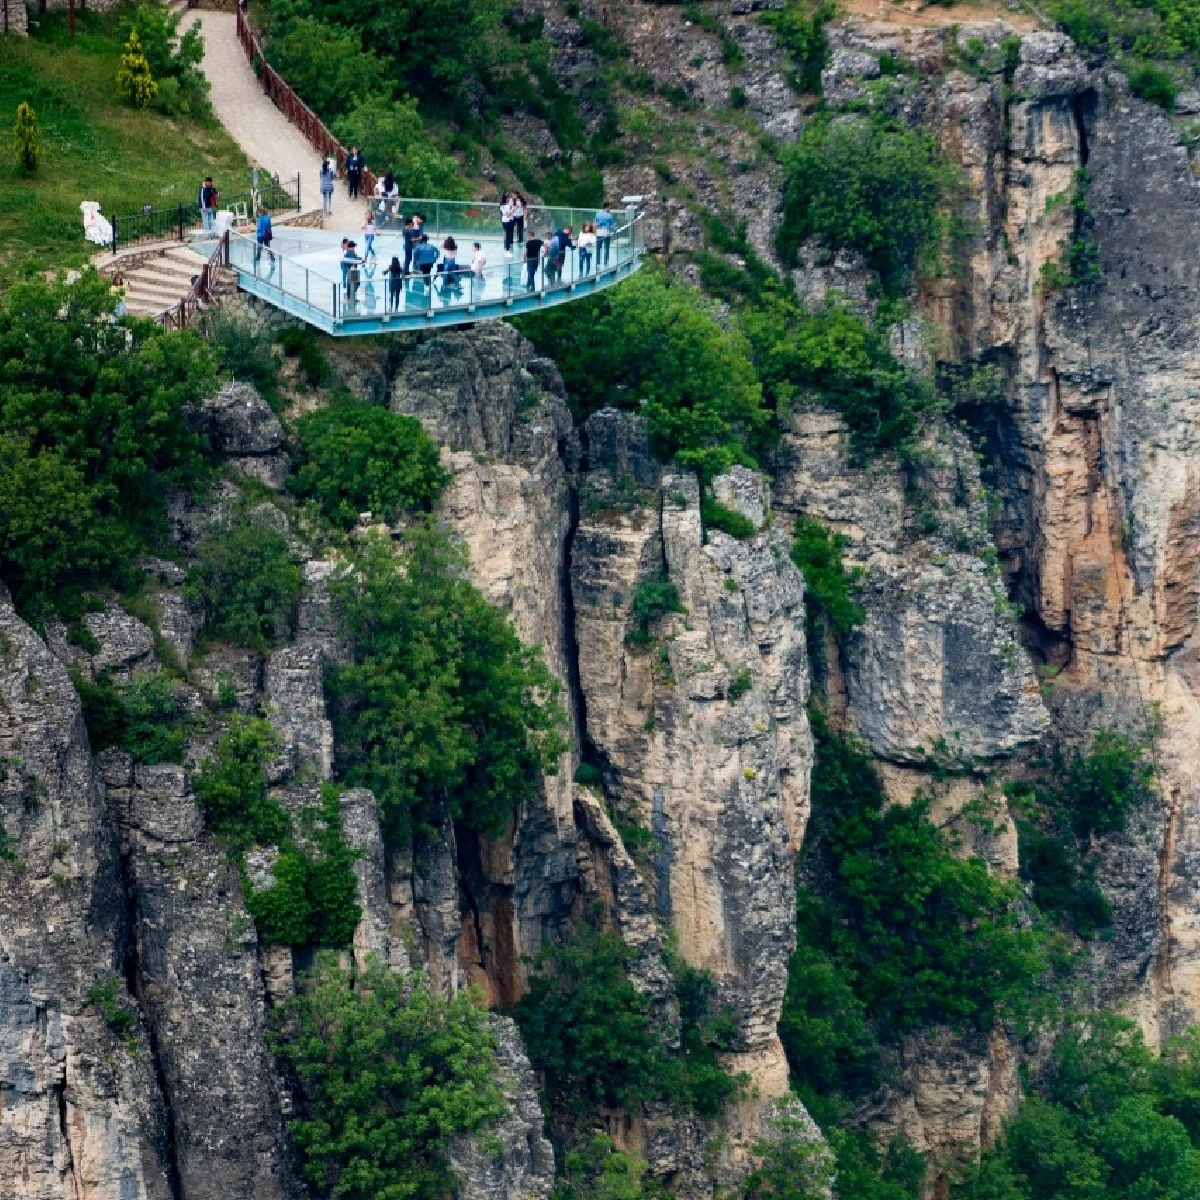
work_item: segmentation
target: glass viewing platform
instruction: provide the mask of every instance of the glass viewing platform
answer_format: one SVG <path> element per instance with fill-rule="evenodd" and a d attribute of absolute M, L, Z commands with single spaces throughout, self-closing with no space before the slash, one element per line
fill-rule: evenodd
<path fill-rule="evenodd" d="M 270 248 L 256 246 L 255 238 L 232 232 L 228 236 L 227 265 L 237 273 L 240 288 L 334 336 L 353 336 L 466 324 L 533 311 L 577 299 L 614 284 L 638 269 L 645 253 L 643 213 L 634 205 L 614 209 L 615 228 L 606 260 L 600 247 L 593 250 L 590 264 L 582 260 L 578 248 L 569 250 L 559 278 L 554 278 L 544 255 L 539 261 L 530 287 L 522 244 L 513 243 L 512 257 L 506 259 L 498 203 L 406 199 L 393 202 L 391 212 L 376 198 L 380 210 L 372 260 L 343 271 L 341 240 L 350 236 L 360 257 L 366 252 L 362 233 L 277 226 Z M 428 276 L 413 268 L 393 294 L 387 270 L 394 256 L 404 265 L 403 222 L 413 211 L 425 214 L 424 231 L 441 256 Z M 552 233 L 569 225 L 576 239 L 584 222 L 594 221 L 596 209 L 530 206 L 525 223 L 525 238 L 533 231 L 548 245 Z M 457 241 L 456 271 L 441 272 L 442 244 L 448 235 Z M 480 274 L 471 270 L 477 240 L 481 244 L 487 263 Z"/>

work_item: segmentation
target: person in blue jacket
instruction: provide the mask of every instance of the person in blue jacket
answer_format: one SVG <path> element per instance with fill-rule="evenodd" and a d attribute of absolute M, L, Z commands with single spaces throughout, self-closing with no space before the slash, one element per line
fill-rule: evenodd
<path fill-rule="evenodd" d="M 256 223 L 254 261 L 256 269 L 265 249 L 269 265 L 267 274 L 273 274 L 275 263 L 275 257 L 269 246 L 273 239 L 273 231 L 271 218 L 264 206 L 259 206 Z"/>
<path fill-rule="evenodd" d="M 598 268 L 609 264 L 610 248 L 616 225 L 616 221 L 609 202 L 605 201 L 600 209 L 596 214 L 594 220 L 596 236 L 596 264 Z"/>

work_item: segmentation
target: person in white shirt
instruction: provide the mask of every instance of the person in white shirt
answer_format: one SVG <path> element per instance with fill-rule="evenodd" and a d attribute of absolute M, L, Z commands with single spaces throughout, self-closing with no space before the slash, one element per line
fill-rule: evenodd
<path fill-rule="evenodd" d="M 580 277 L 590 274 L 593 256 L 597 242 L 597 237 L 594 222 L 585 222 L 576 241 L 576 245 L 578 252 L 578 271 Z"/>
<path fill-rule="evenodd" d="M 474 253 L 471 266 L 473 274 L 478 278 L 482 278 L 487 262 L 486 256 L 480 242 L 473 242 Z"/>
<path fill-rule="evenodd" d="M 511 257 L 514 232 L 515 208 L 511 194 L 506 192 L 503 196 L 500 206 L 500 217 L 504 235 L 504 250 L 506 257 Z"/>

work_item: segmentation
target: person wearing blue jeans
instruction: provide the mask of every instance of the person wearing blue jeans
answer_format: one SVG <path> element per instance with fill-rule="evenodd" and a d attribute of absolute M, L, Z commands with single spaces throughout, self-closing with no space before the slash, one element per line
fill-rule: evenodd
<path fill-rule="evenodd" d="M 610 249 L 616 223 L 608 201 L 607 200 L 596 214 L 594 222 L 596 237 L 596 264 L 598 268 L 609 264 Z"/>
<path fill-rule="evenodd" d="M 544 241 L 537 236 L 536 232 L 531 232 L 529 237 L 525 244 L 524 257 L 526 272 L 526 290 L 531 292 L 535 290 L 536 278 L 544 247 Z"/>

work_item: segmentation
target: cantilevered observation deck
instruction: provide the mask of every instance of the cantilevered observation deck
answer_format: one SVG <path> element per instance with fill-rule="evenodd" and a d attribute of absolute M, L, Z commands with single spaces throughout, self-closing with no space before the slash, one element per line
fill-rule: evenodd
<path fill-rule="evenodd" d="M 614 211 L 616 226 L 606 262 L 598 262 L 594 252 L 589 269 L 581 263 L 578 250 L 569 250 L 560 279 L 551 281 L 544 257 L 538 265 L 532 289 L 527 287 L 523 245 L 514 245 L 511 259 L 505 257 L 498 205 L 493 202 L 459 202 L 406 198 L 396 203 L 394 213 L 380 228 L 374 243 L 375 264 L 355 268 L 347 281 L 343 275 L 340 244 L 343 237 L 352 237 L 361 256 L 366 248 L 361 234 L 278 225 L 269 253 L 248 236 L 231 232 L 228 236 L 228 264 L 243 290 L 333 336 L 344 337 L 467 324 L 539 310 L 581 298 L 626 278 L 640 267 L 645 251 L 643 214 L 634 202 Z M 411 274 L 403 280 L 398 307 L 391 303 L 386 269 L 394 256 L 404 261 L 402 230 L 404 219 L 414 211 L 426 215 L 425 234 L 439 250 L 448 234 L 456 240 L 458 271 L 452 276 Z M 525 223 L 526 238 L 532 229 L 547 243 L 553 232 L 569 225 L 577 236 L 584 222 L 594 220 L 595 208 L 531 207 Z M 481 243 L 488 262 L 481 276 L 470 271 L 476 241 Z"/>

